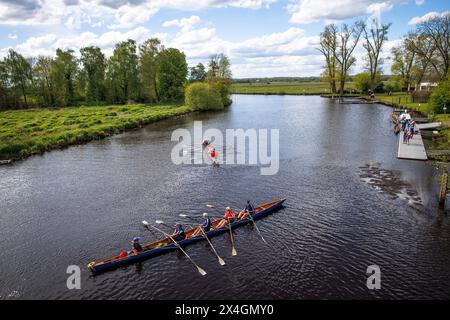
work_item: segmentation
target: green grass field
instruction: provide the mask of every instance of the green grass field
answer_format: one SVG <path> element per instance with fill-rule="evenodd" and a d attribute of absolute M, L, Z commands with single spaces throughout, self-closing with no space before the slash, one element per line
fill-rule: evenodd
<path fill-rule="evenodd" d="M 291 95 L 314 94 L 325 94 L 330 93 L 329 84 L 322 82 L 257 82 L 253 83 L 236 83 L 232 85 L 232 93 L 243 94 L 275 94 L 284 95 L 282 94 Z M 353 89 L 353 84 L 349 82 L 345 89 Z"/>
<path fill-rule="evenodd" d="M 17 110 L 0 112 L 0 160 L 15 159 L 57 148 L 102 138 L 129 129 L 135 128 L 149 123 L 187 113 L 191 111 L 187 106 L 135 105 L 126 106 L 119 106 L 75 107 L 55 109 L 41 109 Z"/>

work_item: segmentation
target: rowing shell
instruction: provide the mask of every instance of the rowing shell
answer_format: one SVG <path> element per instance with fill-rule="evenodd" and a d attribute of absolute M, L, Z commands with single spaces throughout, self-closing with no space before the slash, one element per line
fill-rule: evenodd
<path fill-rule="evenodd" d="M 143 252 L 134 253 L 122 258 L 117 257 L 99 262 L 90 262 L 87 267 L 95 274 L 99 273 L 135 262 L 150 258 L 154 256 L 179 249 L 171 241 L 169 238 L 165 238 L 158 241 L 143 246 Z M 254 208 L 254 212 L 252 216 L 255 220 L 269 213 L 282 207 L 283 203 L 287 199 L 283 198 L 275 201 L 263 204 Z M 191 243 L 206 239 L 201 235 L 190 238 L 196 228 L 194 228 L 185 230 L 186 239 L 177 243 L 181 246 L 184 246 Z M 212 230 L 206 233 L 208 237 L 211 237 L 230 230 L 227 224 L 225 227 L 216 230 Z M 248 223 L 252 221 L 250 218 L 244 218 L 231 223 L 232 229 Z M 212 225 L 213 229 L 222 220 L 213 220 Z"/>

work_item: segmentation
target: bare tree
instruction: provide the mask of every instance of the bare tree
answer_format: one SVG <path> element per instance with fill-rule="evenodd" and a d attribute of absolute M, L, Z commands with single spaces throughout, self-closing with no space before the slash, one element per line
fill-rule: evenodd
<path fill-rule="evenodd" d="M 401 46 L 393 48 L 391 52 L 392 54 L 392 60 L 391 71 L 400 81 L 402 88 L 407 88 L 405 89 L 410 92 L 412 79 L 413 70 L 415 59 L 415 52 L 408 50 L 404 43 Z"/>
<path fill-rule="evenodd" d="M 427 67 L 431 67 L 439 80 L 443 79 L 447 76 L 450 65 L 450 14 L 445 14 L 445 15 L 429 19 L 419 24 L 415 32 L 411 32 L 405 40 L 408 47 L 411 51 L 414 51 L 419 58 L 426 62 Z"/>
<path fill-rule="evenodd" d="M 335 58 L 338 64 L 339 76 L 339 90 L 340 100 L 342 101 L 343 97 L 345 84 L 349 69 L 350 69 L 356 60 L 353 55 L 354 50 L 358 43 L 364 28 L 364 24 L 361 22 L 357 22 L 350 27 L 346 24 L 343 24 L 338 32 L 338 42 L 337 49 L 335 54 Z"/>
<path fill-rule="evenodd" d="M 370 81 L 371 89 L 374 90 L 376 83 L 376 77 L 379 72 L 379 69 L 383 62 L 380 56 L 384 42 L 387 40 L 387 34 L 390 27 L 392 23 L 379 25 L 378 21 L 377 19 L 373 19 L 369 30 L 366 24 L 363 29 L 365 42 L 363 45 L 367 52 L 367 61 L 368 65 L 367 68 L 369 72 L 370 76 Z"/>
<path fill-rule="evenodd" d="M 326 63 L 325 68 L 325 77 L 329 83 L 331 92 L 334 94 L 337 92 L 336 83 L 336 61 L 337 37 L 338 29 L 336 25 L 332 24 L 326 26 L 324 31 L 320 35 L 320 48 L 317 49 L 324 55 Z"/>

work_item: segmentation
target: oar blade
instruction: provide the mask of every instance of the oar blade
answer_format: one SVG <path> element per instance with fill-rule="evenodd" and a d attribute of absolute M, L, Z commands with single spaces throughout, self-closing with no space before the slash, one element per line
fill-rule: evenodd
<path fill-rule="evenodd" d="M 180 217 L 189 217 L 185 214 L 179 214 Z"/>
<path fill-rule="evenodd" d="M 210 208 L 214 208 L 216 207 L 210 204 L 207 204 L 206 207 Z"/>
<path fill-rule="evenodd" d="M 220 257 L 219 256 L 218 260 L 221 266 L 224 266 L 226 264 L 224 260 Z"/>
<path fill-rule="evenodd" d="M 207 274 L 205 270 L 198 266 L 197 265 L 197 269 L 199 273 L 203 276 L 205 276 Z"/>
<path fill-rule="evenodd" d="M 160 224 L 164 224 L 164 221 L 160 220 L 156 220 L 155 223 Z"/>
<path fill-rule="evenodd" d="M 144 226 L 148 226 L 150 224 L 145 220 L 143 220 L 142 223 Z"/>
<path fill-rule="evenodd" d="M 237 252 L 234 246 L 232 249 L 232 256 L 236 256 L 237 254 Z"/>

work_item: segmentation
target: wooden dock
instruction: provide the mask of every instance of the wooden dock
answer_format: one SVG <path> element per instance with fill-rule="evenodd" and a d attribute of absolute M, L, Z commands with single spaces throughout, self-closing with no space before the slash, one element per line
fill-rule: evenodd
<path fill-rule="evenodd" d="M 401 159 L 422 160 L 426 160 L 428 159 L 423 142 L 422 138 L 420 133 L 414 134 L 413 138 L 409 140 L 409 144 L 403 144 L 403 134 L 402 130 L 399 134 L 397 158 Z"/>
<path fill-rule="evenodd" d="M 433 122 L 435 123 L 431 123 L 417 124 L 417 127 L 422 130 L 429 130 L 436 129 L 442 126 L 442 123 L 440 122 Z"/>

